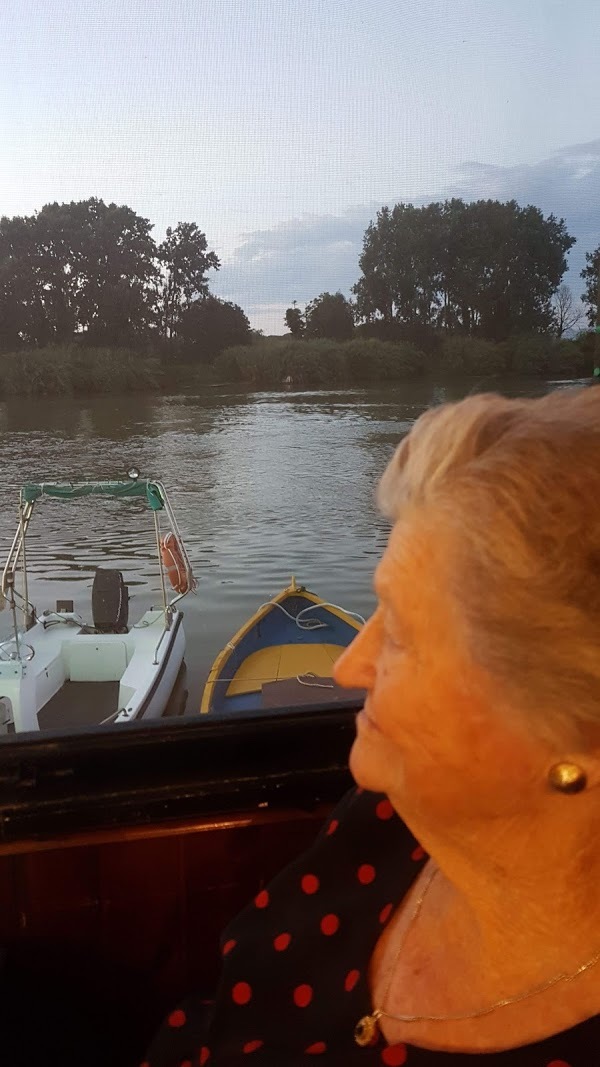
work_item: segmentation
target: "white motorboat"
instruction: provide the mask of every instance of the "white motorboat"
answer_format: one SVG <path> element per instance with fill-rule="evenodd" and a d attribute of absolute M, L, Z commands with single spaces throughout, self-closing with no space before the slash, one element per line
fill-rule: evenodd
<path fill-rule="evenodd" d="M 141 479 L 134 468 L 126 481 L 26 484 L 20 491 L 17 528 L 2 574 L 0 591 L 12 614 L 12 637 L 0 643 L 0 736 L 22 731 L 63 730 L 82 726 L 119 724 L 163 715 L 183 661 L 185 641 L 180 600 L 196 587 L 191 564 L 164 486 L 158 481 Z M 128 592 L 120 570 L 97 568 L 93 581 L 89 619 L 76 612 L 72 601 L 60 600 L 38 612 L 29 601 L 26 542 L 34 507 L 45 498 L 69 501 L 89 495 L 143 500 L 152 517 L 161 589 L 160 603 L 146 611 L 130 626 Z M 170 528 L 162 532 L 161 521 Z"/>

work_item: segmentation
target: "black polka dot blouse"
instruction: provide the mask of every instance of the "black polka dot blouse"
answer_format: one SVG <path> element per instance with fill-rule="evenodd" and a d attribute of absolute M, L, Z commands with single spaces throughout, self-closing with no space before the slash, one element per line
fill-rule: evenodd
<path fill-rule="evenodd" d="M 214 1003 L 207 1006 L 192 996 L 172 1012 L 155 1038 L 143 1067 L 296 1067 L 320 1064 L 324 1067 L 419 1067 L 482 1063 L 483 1067 L 600 1067 L 600 1015 L 540 1042 L 503 1052 L 475 1054 L 434 1052 L 407 1044 L 387 1045 L 382 1036 L 375 1045 L 359 1048 L 354 1039 L 355 1023 L 373 1010 L 366 976 L 370 958 L 382 930 L 428 858 L 384 796 L 354 789 L 339 804 L 310 849 L 278 875 L 232 922 L 222 937 L 223 970 Z"/>

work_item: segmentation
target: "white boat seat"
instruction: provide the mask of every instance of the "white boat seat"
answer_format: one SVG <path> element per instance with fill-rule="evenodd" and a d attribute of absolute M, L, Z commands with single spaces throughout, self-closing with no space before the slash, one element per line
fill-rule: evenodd
<path fill-rule="evenodd" d="M 109 681 L 119 681 L 127 668 L 127 646 L 125 641 L 111 635 L 96 635 L 80 634 L 63 644 L 63 654 L 65 658 L 66 677 L 71 681 L 88 681 L 92 682 Z"/>

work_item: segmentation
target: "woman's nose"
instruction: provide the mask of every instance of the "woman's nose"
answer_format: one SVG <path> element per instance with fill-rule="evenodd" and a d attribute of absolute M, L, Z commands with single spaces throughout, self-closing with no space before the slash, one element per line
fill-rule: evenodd
<path fill-rule="evenodd" d="M 337 683 L 346 688 L 357 688 L 368 689 L 372 688 L 375 677 L 376 667 L 377 632 L 378 625 L 377 612 L 367 622 L 337 660 L 334 666 L 334 678 Z"/>

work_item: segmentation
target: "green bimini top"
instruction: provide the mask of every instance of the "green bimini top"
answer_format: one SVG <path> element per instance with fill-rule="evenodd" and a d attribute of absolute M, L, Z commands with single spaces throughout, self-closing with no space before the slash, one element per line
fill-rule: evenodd
<path fill-rule="evenodd" d="M 70 483 L 55 483 L 25 484 L 21 490 L 21 498 L 23 502 L 32 503 L 44 496 L 53 498 L 66 500 L 93 495 L 130 498 L 145 497 L 148 505 L 154 511 L 162 510 L 165 506 L 163 497 L 158 484 L 147 480 L 131 480 L 126 481 L 90 482 L 76 484 Z"/>

